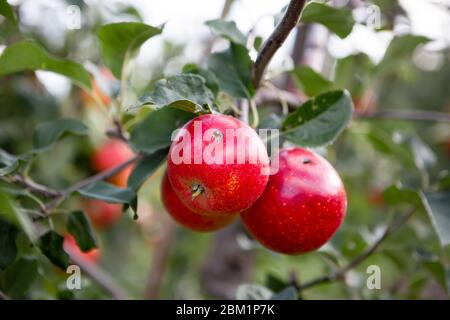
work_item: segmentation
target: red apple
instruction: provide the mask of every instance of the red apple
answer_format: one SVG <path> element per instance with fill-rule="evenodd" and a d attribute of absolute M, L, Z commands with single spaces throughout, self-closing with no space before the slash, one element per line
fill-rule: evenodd
<path fill-rule="evenodd" d="M 231 215 L 217 216 L 207 216 L 198 214 L 186 208 L 175 193 L 171 185 L 166 171 L 161 186 L 161 195 L 164 206 L 173 219 L 177 221 L 178 223 L 191 230 L 204 232 L 217 230 L 231 223 L 236 217 Z"/>
<path fill-rule="evenodd" d="M 185 206 L 196 213 L 208 215 L 233 215 L 250 207 L 262 193 L 268 181 L 269 159 L 264 145 L 254 130 L 234 117 L 223 115 L 208 114 L 197 117 L 186 124 L 177 134 L 170 148 L 168 163 L 168 175 L 172 186 L 178 196 Z"/>
<path fill-rule="evenodd" d="M 85 199 L 82 204 L 83 208 L 87 214 L 90 218 L 94 227 L 98 229 L 102 229 L 110 226 L 117 222 L 120 218 L 122 214 L 122 205 L 109 203 L 101 200 L 93 199 Z"/>
<path fill-rule="evenodd" d="M 251 208 L 241 214 L 244 225 L 255 238 L 265 246 L 277 252 L 294 255 L 308 252 L 319 248 L 331 238 L 343 221 L 346 213 L 347 202 L 345 189 L 341 180 L 337 173 L 328 161 L 316 154 L 303 148 L 296 147 L 282 150 L 278 153 L 279 164 L 279 171 L 270 177 L 268 184 L 263 194 Z"/>
<path fill-rule="evenodd" d="M 118 140 L 109 140 L 98 149 L 94 154 L 92 158 L 92 166 L 95 170 L 100 171 L 108 170 L 128 160 L 134 156 L 133 152 L 126 143 Z M 118 173 L 112 176 L 109 181 L 117 186 L 122 187 L 126 187 L 128 178 L 131 173 L 133 166 L 131 165 L 126 168 Z"/>
<path fill-rule="evenodd" d="M 85 261 L 91 263 L 98 263 L 101 257 L 100 250 L 95 248 L 87 252 L 83 252 L 79 247 L 76 242 L 75 238 L 72 235 L 68 234 L 64 237 L 63 247 L 64 249 L 71 257 L 75 256 L 79 257 Z"/>

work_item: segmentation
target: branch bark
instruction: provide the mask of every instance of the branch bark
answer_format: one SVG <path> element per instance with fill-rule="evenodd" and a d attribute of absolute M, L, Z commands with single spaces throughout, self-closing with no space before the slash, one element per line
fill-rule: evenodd
<path fill-rule="evenodd" d="M 258 87 L 262 79 L 266 68 L 275 53 L 281 46 L 284 42 L 293 28 L 296 26 L 301 12 L 305 4 L 306 0 L 291 0 L 289 5 L 283 18 L 263 45 L 252 68 L 252 81 L 255 88 Z"/>
<path fill-rule="evenodd" d="M 351 270 L 358 266 L 369 257 L 374 254 L 383 242 L 393 233 L 407 221 L 413 215 L 416 210 L 415 207 L 401 217 L 393 221 L 393 223 L 387 226 L 385 230 L 378 240 L 377 240 L 368 248 L 360 255 L 355 258 L 351 261 L 345 266 L 337 271 L 331 274 L 319 277 L 315 279 L 306 282 L 302 284 L 297 286 L 297 290 L 300 292 L 304 290 L 315 286 L 320 284 L 329 283 L 333 281 L 340 281 L 344 279 L 346 274 Z"/>

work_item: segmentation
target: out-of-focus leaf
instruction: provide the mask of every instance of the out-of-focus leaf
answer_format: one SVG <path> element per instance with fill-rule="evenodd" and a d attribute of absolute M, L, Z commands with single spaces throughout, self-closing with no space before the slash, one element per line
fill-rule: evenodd
<path fill-rule="evenodd" d="M 64 270 L 68 267 L 70 262 L 68 254 L 64 250 L 63 246 L 64 238 L 56 232 L 51 230 L 46 233 L 40 237 L 40 248 L 43 254 L 55 265 L 59 267 Z"/>
<path fill-rule="evenodd" d="M 70 213 L 67 223 L 67 229 L 74 237 L 79 247 L 83 252 L 87 252 L 92 249 L 97 247 L 95 237 L 90 223 L 88 218 L 83 211 L 75 211 Z"/>
<path fill-rule="evenodd" d="M 298 300 L 298 294 L 297 290 L 294 286 L 290 286 L 275 294 L 271 297 L 271 300 Z"/>
<path fill-rule="evenodd" d="M 139 99 L 137 106 L 148 105 L 154 105 L 158 108 L 169 107 L 177 108 L 183 110 L 194 113 L 207 113 L 210 109 L 206 106 L 212 106 L 214 99 L 214 95 L 213 94 L 206 85 L 204 77 L 194 74 L 186 73 L 159 80 L 155 85 L 155 88 L 153 92 Z"/>
<path fill-rule="evenodd" d="M 0 14 L 9 20 L 15 25 L 17 26 L 17 21 L 14 12 L 11 7 L 8 3 L 7 0 L 0 0 Z"/>
<path fill-rule="evenodd" d="M 158 150 L 165 149 L 170 146 L 172 133 L 178 128 L 185 124 L 186 122 L 195 117 L 195 114 L 174 108 L 163 108 L 152 112 L 131 131 L 130 142 L 134 149 L 142 151 L 149 154 L 152 154 Z"/>
<path fill-rule="evenodd" d="M 450 268 L 440 261 L 438 257 L 434 254 L 428 251 L 418 248 L 415 253 L 419 261 L 436 280 L 442 287 L 442 288 L 448 292 L 450 292 L 450 287 L 448 287 L 449 283 L 448 284 L 448 279 Z"/>
<path fill-rule="evenodd" d="M 88 127 L 79 120 L 70 118 L 64 118 L 45 123 L 39 125 L 35 131 L 33 138 L 33 152 L 41 152 L 46 150 L 52 147 L 55 142 L 65 134 L 85 135 L 88 134 Z"/>
<path fill-rule="evenodd" d="M 242 284 L 237 288 L 236 295 L 236 299 L 239 300 L 269 300 L 273 296 L 273 292 L 265 287 L 260 285 L 252 284 Z"/>
<path fill-rule="evenodd" d="M 450 192 L 422 192 L 421 195 L 423 202 L 423 204 L 431 220 L 433 226 L 436 232 L 442 246 L 450 245 Z"/>
<path fill-rule="evenodd" d="M 217 35 L 225 38 L 235 43 L 245 46 L 246 44 L 246 37 L 237 27 L 236 23 L 233 21 L 227 21 L 220 19 L 216 19 L 214 20 L 210 20 L 206 22 L 206 25 L 210 27 L 213 32 Z"/>
<path fill-rule="evenodd" d="M 190 63 L 185 65 L 184 64 L 182 71 L 184 73 L 188 73 L 197 74 L 201 76 L 205 79 L 205 85 L 215 94 L 213 95 L 217 95 L 219 90 L 219 86 L 217 77 L 209 70 L 202 68 L 195 64 Z"/>
<path fill-rule="evenodd" d="M 450 189 L 450 172 L 446 171 L 442 171 L 440 175 L 437 183 L 437 187 L 439 191 L 442 191 Z"/>
<path fill-rule="evenodd" d="M 1 149 L 0 150 L 0 177 L 3 176 L 7 175 L 13 172 L 18 168 L 19 164 L 18 158 L 12 155 Z"/>
<path fill-rule="evenodd" d="M 371 80 L 371 73 L 374 67 L 374 66 L 369 57 L 363 53 L 359 53 L 354 55 L 350 55 L 342 59 L 337 60 L 335 72 L 334 86 L 339 89 L 347 89 L 352 95 L 354 99 L 362 96 L 366 90 Z"/>
<path fill-rule="evenodd" d="M 352 99 L 347 91 L 332 91 L 317 96 L 309 100 L 288 116 L 283 124 L 282 135 L 292 142 L 302 146 L 321 146 L 333 142 L 344 129 L 352 117 L 353 108 Z"/>
<path fill-rule="evenodd" d="M 384 190 L 383 194 L 383 198 L 386 204 L 392 206 L 403 204 L 408 204 L 414 206 L 418 209 L 423 209 L 420 193 L 416 191 L 411 189 L 403 188 L 399 185 L 393 185 Z"/>
<path fill-rule="evenodd" d="M 332 88 L 333 84 L 332 82 L 325 78 L 310 67 L 305 65 L 298 65 L 292 72 L 293 78 L 298 85 L 306 95 L 310 96 L 314 96 L 319 94 Z"/>
<path fill-rule="evenodd" d="M 349 35 L 352 30 L 353 26 L 355 22 L 353 18 L 351 10 L 345 7 L 340 8 L 336 8 L 323 3 L 313 2 L 309 2 L 305 7 L 301 14 L 300 21 L 306 23 L 319 23 L 323 25 L 341 38 L 344 38 Z"/>
<path fill-rule="evenodd" d="M 91 81 L 90 76 L 86 69 L 80 64 L 70 60 L 53 57 L 43 48 L 38 44 L 31 40 L 23 40 L 23 41 L 15 43 L 6 48 L 0 57 L 0 76 L 27 70 L 42 70 L 54 72 L 65 76 L 71 79 L 76 84 L 87 91 L 90 91 L 91 87 Z"/>
<path fill-rule="evenodd" d="M 17 238 L 18 230 L 16 226 L 0 217 L 0 269 L 4 269 L 12 263 L 13 263 L 16 257 L 17 253 L 16 238 Z"/>
<path fill-rule="evenodd" d="M 7 195 L 3 193 L 0 193 L 0 217 L 2 214 L 5 219 L 14 224 L 21 229 L 22 229 L 32 243 L 35 243 L 37 239 L 37 236 L 31 220 L 28 215 L 23 212 L 23 211 L 16 207 L 12 199 Z"/>
<path fill-rule="evenodd" d="M 281 291 L 288 286 L 287 282 L 272 274 L 271 273 L 266 276 L 265 284 L 267 288 L 274 292 L 279 292 Z"/>
<path fill-rule="evenodd" d="M 7 295 L 13 299 L 23 298 L 33 283 L 38 273 L 38 263 L 36 259 L 37 258 L 24 256 L 19 259 L 5 271 L 4 278 L 4 290 Z"/>
<path fill-rule="evenodd" d="M 168 153 L 168 149 L 161 149 L 151 154 L 147 154 L 141 159 L 137 163 L 128 179 L 128 186 L 134 190 L 138 190 L 144 183 L 159 167 L 166 158 Z"/>
<path fill-rule="evenodd" d="M 119 188 L 112 184 L 102 181 L 98 181 L 86 187 L 77 191 L 82 195 L 91 198 L 101 200 L 112 203 L 128 203 L 133 200 L 136 195 L 135 191 L 130 188 Z"/>
<path fill-rule="evenodd" d="M 106 65 L 119 80 L 122 76 L 122 71 L 124 63 L 137 55 L 142 44 L 152 37 L 161 33 L 163 29 L 159 28 L 156 28 L 146 24 L 138 22 L 121 22 L 117 23 L 107 24 L 101 27 L 98 33 L 101 45 L 102 56 Z"/>
<path fill-rule="evenodd" d="M 231 44 L 227 50 L 210 55 L 207 64 L 210 70 L 214 73 L 218 80 L 220 89 L 232 95 L 237 98 L 250 98 L 254 95 L 255 91 L 251 82 L 250 74 L 252 62 L 247 49 L 243 46 L 236 44 Z"/>
<path fill-rule="evenodd" d="M 394 38 L 389 45 L 382 59 L 379 64 L 375 68 L 375 72 L 379 72 L 388 68 L 394 65 L 398 62 L 404 59 L 411 57 L 416 47 L 421 44 L 428 43 L 429 39 L 423 36 L 420 36 L 408 34 L 400 36 Z"/>
<path fill-rule="evenodd" d="M 432 166 L 436 163 L 436 156 L 429 146 L 424 143 L 418 136 L 413 136 L 410 141 L 410 146 L 414 161 L 418 169 L 422 170 L 426 170 L 428 168 Z"/>

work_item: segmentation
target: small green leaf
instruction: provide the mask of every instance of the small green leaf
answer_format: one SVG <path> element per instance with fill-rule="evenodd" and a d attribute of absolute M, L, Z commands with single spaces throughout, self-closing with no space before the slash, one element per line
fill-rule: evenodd
<path fill-rule="evenodd" d="M 383 198 L 387 205 L 393 206 L 401 204 L 406 204 L 415 206 L 418 210 L 423 208 L 420 193 L 414 190 L 401 187 L 400 185 L 393 185 L 384 190 L 383 194 Z"/>
<path fill-rule="evenodd" d="M 4 193 L 0 193 L 0 215 L 2 215 L 10 222 L 14 224 L 18 227 L 24 231 L 31 243 L 36 243 L 37 239 L 36 233 L 31 220 L 28 215 L 18 208 L 16 206 L 13 201 L 9 196 Z"/>
<path fill-rule="evenodd" d="M 74 237 L 78 245 L 83 252 L 86 252 L 92 249 L 97 247 L 95 237 L 90 223 L 87 217 L 84 212 L 80 211 L 73 211 L 69 216 L 67 223 L 67 229 Z"/>
<path fill-rule="evenodd" d="M 194 113 L 207 113 L 209 109 L 207 106 L 211 106 L 214 101 L 214 96 L 213 94 L 206 85 L 204 77 L 194 74 L 185 73 L 157 81 L 153 92 L 141 98 L 137 105 L 154 105 L 158 108 L 169 107 L 177 108 L 183 110 Z"/>
<path fill-rule="evenodd" d="M 382 59 L 379 64 L 375 68 L 375 72 L 379 72 L 383 70 L 389 70 L 390 67 L 393 66 L 400 61 L 405 59 L 411 57 L 415 49 L 418 45 L 426 43 L 430 41 L 429 39 L 423 36 L 419 36 L 409 34 L 400 36 L 394 38 L 389 45 Z"/>
<path fill-rule="evenodd" d="M 190 63 L 183 66 L 182 72 L 185 73 L 197 74 L 201 76 L 205 79 L 205 83 L 206 87 L 208 87 L 214 95 L 218 95 L 219 87 L 218 80 L 214 73 L 213 73 L 209 70 L 202 68 L 195 64 Z"/>
<path fill-rule="evenodd" d="M 206 22 L 206 25 L 210 27 L 213 32 L 217 35 L 225 38 L 237 44 L 245 46 L 246 44 L 246 37 L 237 27 L 236 23 L 233 21 L 227 21 L 220 19 L 210 20 Z"/>
<path fill-rule="evenodd" d="M 350 55 L 342 59 L 338 59 L 336 64 L 334 84 L 335 88 L 346 89 L 352 94 L 353 98 L 358 98 L 363 95 L 370 83 L 371 79 L 371 73 L 374 69 L 374 65 L 368 56 L 362 53 L 357 53 L 359 54 Z"/>
<path fill-rule="evenodd" d="M 310 99 L 287 117 L 283 124 L 282 135 L 292 142 L 299 145 L 312 147 L 324 145 L 333 142 L 344 129 L 352 117 L 353 107 L 352 100 L 348 91 L 330 91 Z"/>
<path fill-rule="evenodd" d="M 13 263 L 16 257 L 17 253 L 16 238 L 17 238 L 18 230 L 16 226 L 10 223 L 2 218 L 0 218 L 0 269 L 4 269 L 12 263 Z"/>
<path fill-rule="evenodd" d="M 271 297 L 271 300 L 298 300 L 298 293 L 297 289 L 293 286 L 290 286 L 275 294 Z"/>
<path fill-rule="evenodd" d="M 91 87 L 91 81 L 90 76 L 86 69 L 80 64 L 70 60 L 57 58 L 50 55 L 45 49 L 35 42 L 31 40 L 24 40 L 11 45 L 5 49 L 0 57 L 0 76 L 2 76 L 21 71 L 30 70 L 42 70 L 54 72 L 65 76 L 71 79 L 76 84 L 87 91 L 90 91 Z"/>
<path fill-rule="evenodd" d="M 298 65 L 292 72 L 293 77 L 295 81 L 307 96 L 314 96 L 319 94 L 332 88 L 333 84 L 332 82 L 325 78 L 310 67 L 305 65 Z"/>
<path fill-rule="evenodd" d="M 88 128 L 80 120 L 68 118 L 64 118 L 53 121 L 44 123 L 38 126 L 34 134 L 33 138 L 34 152 L 41 152 L 46 150 L 52 147 L 55 142 L 64 135 L 68 133 L 78 135 L 86 135 L 88 132 Z"/>
<path fill-rule="evenodd" d="M 36 258 L 23 256 L 14 263 L 14 264 L 7 268 L 4 274 L 4 289 L 7 295 L 13 299 L 25 298 L 24 296 L 30 288 L 34 281 L 38 273 L 38 263 Z"/>
<path fill-rule="evenodd" d="M 122 69 L 127 60 L 134 58 L 137 54 L 142 44 L 152 37 L 161 33 L 163 29 L 152 27 L 152 26 L 137 22 L 119 22 L 105 25 L 101 27 L 98 33 L 101 45 L 103 59 L 106 65 L 119 80 L 122 76 Z"/>
<path fill-rule="evenodd" d="M 134 190 L 138 190 L 144 183 L 159 167 L 166 158 L 168 153 L 168 149 L 162 149 L 150 154 L 146 154 L 143 158 L 138 161 L 131 174 L 128 180 L 128 186 Z"/>
<path fill-rule="evenodd" d="M 60 235 L 54 231 L 49 231 L 40 237 L 40 248 L 43 254 L 55 265 L 59 267 L 64 270 L 68 267 L 70 262 L 68 254 L 64 250 L 63 246 L 64 238 Z"/>
<path fill-rule="evenodd" d="M 185 124 L 185 123 L 196 116 L 192 113 L 174 108 L 163 108 L 152 112 L 131 131 L 130 142 L 134 149 L 150 154 L 162 149 L 169 147 L 171 143 L 171 137 L 174 131 L 175 130 Z"/>
<path fill-rule="evenodd" d="M 270 273 L 266 276 L 265 283 L 266 287 L 273 291 L 274 292 L 279 292 L 281 291 L 288 286 L 287 282 L 275 275 Z"/>
<path fill-rule="evenodd" d="M 324 4 L 316 2 L 309 2 L 305 7 L 300 17 L 300 21 L 306 23 L 318 23 L 323 25 L 332 32 L 339 36 L 340 38 L 344 38 L 349 35 L 352 30 L 353 26 L 355 22 L 353 18 L 351 10 L 345 7 L 337 8 Z"/>
<path fill-rule="evenodd" d="M 12 155 L 1 149 L 0 150 L 0 177 L 3 176 L 7 175 L 13 172 L 18 168 L 19 164 L 18 158 Z"/>
<path fill-rule="evenodd" d="M 433 226 L 436 232 L 442 246 L 450 244 L 450 201 L 450 192 L 422 192 L 421 195 L 423 202 L 423 204 L 431 220 Z"/>
<path fill-rule="evenodd" d="M 247 49 L 243 46 L 231 43 L 231 47 L 224 51 L 210 55 L 207 64 L 209 68 L 215 75 L 219 83 L 219 88 L 237 98 L 250 98 L 254 95 L 255 91 L 252 84 L 250 75 L 252 62 Z"/>
<path fill-rule="evenodd" d="M 273 296 L 273 292 L 267 288 L 263 286 L 254 284 L 242 284 L 237 288 L 236 295 L 236 299 L 239 300 L 269 300 Z"/>
<path fill-rule="evenodd" d="M 98 181 L 86 187 L 77 191 L 82 195 L 91 198 L 97 199 L 112 203 L 129 203 L 137 194 L 130 188 L 119 188 L 112 184 L 102 181 Z"/>
<path fill-rule="evenodd" d="M 17 26 L 17 21 L 14 12 L 11 7 L 8 3 L 7 0 L 0 0 L 0 15 L 4 16 L 5 17 L 9 20 L 16 26 Z"/>

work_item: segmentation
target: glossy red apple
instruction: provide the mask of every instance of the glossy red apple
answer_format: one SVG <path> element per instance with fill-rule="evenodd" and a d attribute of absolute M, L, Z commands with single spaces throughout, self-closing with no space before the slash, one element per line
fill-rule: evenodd
<path fill-rule="evenodd" d="M 84 199 L 82 205 L 84 210 L 90 218 L 91 221 L 94 227 L 98 229 L 102 229 L 110 226 L 116 223 L 120 218 L 122 214 L 122 204 L 109 203 L 101 200 L 93 199 Z"/>
<path fill-rule="evenodd" d="M 161 193 L 162 201 L 166 209 L 173 219 L 185 227 L 191 230 L 205 232 L 217 230 L 231 223 L 237 217 L 232 215 L 216 216 L 207 216 L 198 214 L 188 209 L 179 199 L 175 193 L 171 185 L 166 172 L 161 185 Z"/>
<path fill-rule="evenodd" d="M 186 124 L 177 134 L 170 148 L 168 162 L 168 173 L 171 184 L 176 193 L 185 206 L 196 213 L 208 215 L 233 215 L 250 207 L 262 193 L 268 180 L 269 161 L 265 147 L 258 135 L 254 130 L 234 117 L 223 115 L 208 114 L 197 117 Z"/>
<path fill-rule="evenodd" d="M 64 237 L 63 247 L 64 249 L 70 257 L 76 256 L 79 257 L 85 261 L 91 263 L 98 263 L 101 257 L 100 250 L 96 248 L 91 250 L 87 252 L 83 252 L 79 247 L 76 242 L 75 238 L 72 235 L 68 234 Z"/>
<path fill-rule="evenodd" d="M 266 189 L 262 195 L 251 208 L 241 214 L 244 225 L 255 238 L 265 246 L 277 252 L 294 255 L 308 252 L 319 248 L 330 239 L 342 223 L 346 213 L 347 203 L 346 193 L 342 182 L 337 173 L 328 161 L 316 154 L 303 148 L 296 147 L 282 150 L 278 153 L 279 164 L 279 171 L 270 177 Z"/>
<path fill-rule="evenodd" d="M 95 170 L 100 172 L 106 170 L 110 169 L 128 160 L 134 156 L 133 152 L 126 143 L 118 140 L 110 140 L 105 143 L 97 150 L 95 152 L 91 160 L 92 166 Z M 128 178 L 131 173 L 133 166 L 131 165 L 126 168 L 118 173 L 114 175 L 108 180 L 113 184 L 120 187 L 126 187 Z"/>

